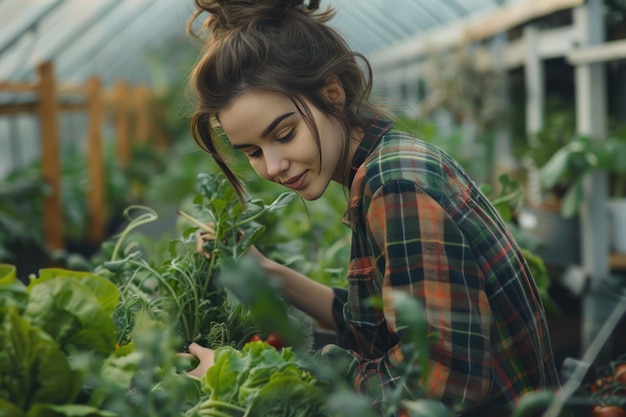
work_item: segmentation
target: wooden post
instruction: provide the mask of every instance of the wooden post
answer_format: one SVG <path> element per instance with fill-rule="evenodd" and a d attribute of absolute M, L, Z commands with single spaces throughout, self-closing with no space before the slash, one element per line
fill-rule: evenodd
<path fill-rule="evenodd" d="M 129 85 L 124 81 L 119 81 L 115 88 L 115 112 L 116 138 L 117 142 L 116 153 L 120 167 L 125 168 L 130 161 L 131 153 L 130 120 L 129 103 Z"/>
<path fill-rule="evenodd" d="M 145 143 L 149 139 L 151 131 L 150 120 L 151 113 L 150 109 L 151 103 L 151 94 L 149 88 L 145 86 L 139 86 L 134 91 L 134 99 L 136 119 L 135 132 L 135 139 L 140 143 Z"/>
<path fill-rule="evenodd" d="M 105 162 L 102 141 L 102 134 L 101 130 L 102 126 L 103 109 L 102 98 L 102 84 L 99 77 L 93 75 L 88 82 L 87 87 L 87 106 L 88 118 L 87 155 L 89 174 L 88 207 L 89 207 L 89 239 L 93 242 L 101 242 L 105 237 Z"/>
<path fill-rule="evenodd" d="M 61 192 L 59 149 L 58 106 L 56 98 L 56 90 L 53 65 L 49 61 L 38 66 L 40 80 L 38 110 L 40 118 L 41 140 L 42 178 L 51 186 L 51 193 L 44 200 L 44 240 L 48 249 L 60 249 L 65 246 L 64 231 L 64 221 Z"/>

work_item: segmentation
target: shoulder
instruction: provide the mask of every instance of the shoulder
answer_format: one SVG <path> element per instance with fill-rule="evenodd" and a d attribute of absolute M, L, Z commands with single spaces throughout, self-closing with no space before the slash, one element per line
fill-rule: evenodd
<path fill-rule="evenodd" d="M 375 190 L 387 183 L 398 181 L 408 181 L 426 189 L 442 187 L 445 180 L 445 167 L 451 159 L 437 146 L 419 139 L 399 130 L 391 130 L 382 136 L 380 141 L 368 156 L 361 168 L 364 182 L 368 184 L 368 187 Z"/>

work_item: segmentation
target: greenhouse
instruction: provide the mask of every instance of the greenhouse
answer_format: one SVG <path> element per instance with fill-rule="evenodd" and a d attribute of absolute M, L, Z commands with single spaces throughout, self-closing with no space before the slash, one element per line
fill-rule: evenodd
<path fill-rule="evenodd" d="M 401 416 L 423 417 L 626 416 L 626 0 L 0 0 L 0 417 Z"/>

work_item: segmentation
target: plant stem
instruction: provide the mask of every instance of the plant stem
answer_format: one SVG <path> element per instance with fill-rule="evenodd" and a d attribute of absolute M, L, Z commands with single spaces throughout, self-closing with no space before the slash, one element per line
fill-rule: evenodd
<path fill-rule="evenodd" d="M 130 219 L 129 211 L 133 209 L 142 209 L 148 211 L 145 213 L 132 220 L 123 231 L 117 241 L 112 254 L 111 261 L 115 261 L 120 250 L 123 242 L 127 236 L 131 231 L 144 224 L 149 223 L 158 219 L 158 216 L 154 210 L 146 206 L 138 205 L 131 205 L 124 210 L 124 216 Z"/>
<path fill-rule="evenodd" d="M 185 218 L 201 229 L 208 233 L 215 234 L 215 230 L 210 226 L 207 224 L 201 222 L 196 219 L 183 211 L 179 209 L 178 208 L 177 213 Z"/>

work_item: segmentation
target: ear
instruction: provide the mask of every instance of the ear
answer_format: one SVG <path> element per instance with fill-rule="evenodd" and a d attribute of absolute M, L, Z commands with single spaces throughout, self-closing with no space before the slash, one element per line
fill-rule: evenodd
<path fill-rule="evenodd" d="M 328 101 L 342 108 L 345 103 L 345 91 L 338 76 L 333 74 L 327 78 L 325 84 L 322 88 L 322 93 Z"/>

